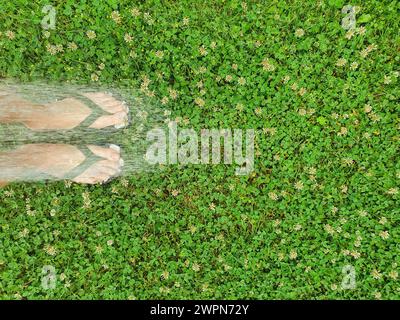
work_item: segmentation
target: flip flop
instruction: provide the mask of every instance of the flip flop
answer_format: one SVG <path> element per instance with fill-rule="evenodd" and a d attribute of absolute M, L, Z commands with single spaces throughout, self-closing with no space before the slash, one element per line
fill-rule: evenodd
<path fill-rule="evenodd" d="M 96 163 L 101 160 L 105 160 L 105 158 L 99 156 L 94 154 L 87 146 L 76 146 L 84 155 L 86 157 L 84 161 L 65 175 L 64 175 L 62 179 L 67 180 L 73 180 L 79 176 L 88 169 Z M 108 147 L 120 153 L 120 147 L 111 143 Z M 120 175 L 117 174 L 110 177 L 106 180 L 99 184 L 106 184 L 118 176 Z M 124 166 L 124 162 L 122 158 L 119 159 L 120 170 Z"/>
<path fill-rule="evenodd" d="M 72 97 L 80 101 L 91 109 L 92 113 L 83 121 L 76 127 L 74 129 L 84 128 L 88 128 L 98 119 L 102 116 L 113 115 L 113 114 L 102 109 L 100 106 L 90 99 L 82 94 L 78 93 L 73 93 Z M 121 124 L 114 125 L 114 128 L 118 130 L 129 126 L 131 120 L 129 107 L 127 106 L 125 100 L 120 103 L 122 103 L 124 110 L 127 114 L 126 121 Z M 107 94 L 112 96 L 112 94 L 108 93 Z"/>

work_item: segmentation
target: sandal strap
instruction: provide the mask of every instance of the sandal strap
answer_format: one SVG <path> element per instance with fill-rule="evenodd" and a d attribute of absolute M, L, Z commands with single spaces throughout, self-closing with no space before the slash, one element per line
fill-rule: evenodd
<path fill-rule="evenodd" d="M 100 160 L 104 160 L 104 158 L 96 155 L 85 145 L 86 146 L 76 146 L 84 155 L 86 157 L 84 161 L 65 175 L 64 175 L 63 179 L 69 180 L 73 180 L 74 179 L 80 175 Z"/>
<path fill-rule="evenodd" d="M 79 93 L 73 93 L 72 96 L 82 102 L 92 110 L 91 114 L 83 121 L 76 127 L 73 129 L 84 128 L 89 128 L 96 120 L 102 116 L 110 115 L 112 114 L 104 110 L 94 102 L 90 99 L 83 95 Z"/>

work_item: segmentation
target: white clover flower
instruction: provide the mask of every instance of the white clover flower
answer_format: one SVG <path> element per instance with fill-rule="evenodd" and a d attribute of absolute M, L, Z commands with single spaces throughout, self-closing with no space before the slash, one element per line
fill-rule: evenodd
<path fill-rule="evenodd" d="M 298 28 L 297 30 L 296 28 L 295 35 L 295 36 L 299 38 L 304 36 L 305 32 L 302 28 Z"/>

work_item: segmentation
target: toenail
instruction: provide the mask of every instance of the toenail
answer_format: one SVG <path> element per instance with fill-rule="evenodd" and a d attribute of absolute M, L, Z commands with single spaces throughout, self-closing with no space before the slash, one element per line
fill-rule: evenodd
<path fill-rule="evenodd" d="M 120 153 L 120 147 L 119 146 L 114 144 L 110 144 L 109 148 L 119 153 Z"/>
<path fill-rule="evenodd" d="M 122 129 L 126 127 L 127 125 L 126 121 L 122 121 L 124 122 L 122 124 L 114 125 L 114 128 L 118 129 Z"/>

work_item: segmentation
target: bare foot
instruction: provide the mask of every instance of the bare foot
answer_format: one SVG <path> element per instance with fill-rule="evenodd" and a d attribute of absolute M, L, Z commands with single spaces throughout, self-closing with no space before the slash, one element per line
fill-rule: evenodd
<path fill-rule="evenodd" d="M 30 104 L 24 100 L 17 98 L 13 105 L 18 109 L 18 103 L 21 107 L 21 114 L 15 113 L 18 118 L 13 122 L 22 122 L 24 125 L 32 130 L 69 130 L 76 127 L 92 114 L 93 110 L 82 101 L 77 98 L 67 98 L 62 100 L 43 105 L 36 105 Z M 101 92 L 87 93 L 81 94 L 91 100 L 103 110 L 111 114 L 100 116 L 89 125 L 89 128 L 100 129 L 112 126 L 117 128 L 122 128 L 126 126 L 128 121 L 128 116 L 129 110 L 125 103 L 118 100 L 109 94 Z"/>

